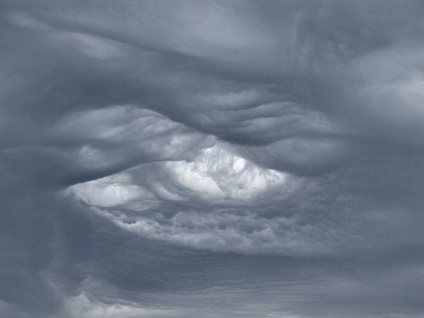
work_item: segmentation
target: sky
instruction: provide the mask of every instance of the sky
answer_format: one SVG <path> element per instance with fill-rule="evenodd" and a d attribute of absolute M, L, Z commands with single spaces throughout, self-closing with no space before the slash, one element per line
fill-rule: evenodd
<path fill-rule="evenodd" d="M 405 0 L 313 1 L 266 0 L 0 0 L 0 317 L 13 318 L 418 318 L 424 315 L 424 1 Z"/>

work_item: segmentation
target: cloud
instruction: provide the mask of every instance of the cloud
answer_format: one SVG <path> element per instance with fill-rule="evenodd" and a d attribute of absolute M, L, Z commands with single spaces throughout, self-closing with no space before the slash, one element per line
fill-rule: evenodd
<path fill-rule="evenodd" d="M 167 311 L 138 308 L 138 307 L 129 305 L 113 304 L 108 304 L 90 301 L 84 294 L 68 299 L 64 306 L 62 315 L 70 317 L 98 318 L 117 317 L 129 318 L 136 317 L 174 317 L 179 314 Z"/>
<path fill-rule="evenodd" d="M 295 317 L 383 317 L 410 318 L 422 316 L 423 268 L 422 245 L 424 168 L 422 91 L 423 81 L 423 8 L 420 1 L 380 1 L 366 2 L 326 1 L 137 1 L 3 0 L 0 5 L 0 148 L 0 315 L 11 318 L 32 317 L 72 318 L 119 317 Z"/>

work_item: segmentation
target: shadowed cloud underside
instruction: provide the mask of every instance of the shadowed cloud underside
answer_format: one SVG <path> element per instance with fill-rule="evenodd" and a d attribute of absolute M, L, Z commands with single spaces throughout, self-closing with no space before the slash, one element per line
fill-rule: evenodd
<path fill-rule="evenodd" d="M 376 1 L 121 0 L 0 0 L 0 317 L 13 318 L 131 318 L 139 317 L 206 318 L 416 318 L 424 316 L 424 212 L 424 41 L 424 4 L 420 1 Z"/>

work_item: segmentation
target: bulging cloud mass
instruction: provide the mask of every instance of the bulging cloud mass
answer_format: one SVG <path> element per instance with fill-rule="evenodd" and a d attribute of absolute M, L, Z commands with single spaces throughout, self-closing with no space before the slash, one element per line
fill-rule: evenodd
<path fill-rule="evenodd" d="M 258 318 L 416 318 L 424 316 L 424 231 L 424 105 L 424 7 L 422 1 L 377 1 L 121 0 L 0 0 L 0 316 L 8 318 L 191 318 Z"/>

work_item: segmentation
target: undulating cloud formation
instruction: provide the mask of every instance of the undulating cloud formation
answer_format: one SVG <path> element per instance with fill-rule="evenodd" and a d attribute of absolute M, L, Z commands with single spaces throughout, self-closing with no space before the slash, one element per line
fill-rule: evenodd
<path fill-rule="evenodd" d="M 0 317 L 13 318 L 416 318 L 424 316 L 424 4 L 422 0 L 305 1 L 301 0 L 0 0 Z"/>

